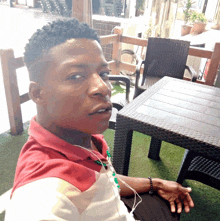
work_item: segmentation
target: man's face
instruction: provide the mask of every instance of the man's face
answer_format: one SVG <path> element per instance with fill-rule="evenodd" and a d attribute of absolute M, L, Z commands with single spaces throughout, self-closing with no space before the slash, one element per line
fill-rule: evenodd
<path fill-rule="evenodd" d="M 97 41 L 88 39 L 72 39 L 60 45 L 55 47 L 50 51 L 53 61 L 45 75 L 44 83 L 45 97 L 46 97 L 44 107 L 51 122 L 59 128 L 66 129 L 75 129 L 89 134 L 102 133 L 108 128 L 108 122 L 110 118 L 112 105 L 110 100 L 111 94 L 111 87 L 108 79 L 109 69 L 101 48 Z"/>

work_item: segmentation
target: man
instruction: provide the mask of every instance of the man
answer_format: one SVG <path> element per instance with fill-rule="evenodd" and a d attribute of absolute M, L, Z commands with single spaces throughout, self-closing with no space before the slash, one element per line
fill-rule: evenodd
<path fill-rule="evenodd" d="M 108 147 L 101 134 L 107 129 L 112 107 L 110 99 L 111 95 L 111 87 L 108 79 L 109 69 L 105 59 L 96 32 L 85 24 L 81 24 L 75 19 L 61 21 L 57 20 L 37 31 L 31 38 L 26 46 L 24 59 L 30 75 L 29 97 L 36 103 L 37 111 L 37 116 L 32 119 L 29 130 L 29 138 L 21 151 L 18 161 L 11 198 L 10 205 L 6 211 L 6 221 L 13 220 L 19 221 L 34 220 L 132 220 L 138 219 L 145 220 L 177 220 L 184 204 L 185 211 L 189 212 L 194 205 L 189 193 L 192 189 L 183 187 L 175 182 L 167 181 L 160 179 L 126 177 L 115 173 L 114 169 L 111 164 Z M 143 202 L 138 205 L 133 217 L 132 213 L 133 195 L 135 191 L 141 194 Z M 148 193 L 150 190 L 155 192 L 151 197 Z M 166 204 L 170 204 L 170 210 Z"/>

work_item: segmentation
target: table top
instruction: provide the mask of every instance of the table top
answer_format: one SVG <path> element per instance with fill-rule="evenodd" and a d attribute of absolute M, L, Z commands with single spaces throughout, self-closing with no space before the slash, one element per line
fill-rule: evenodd
<path fill-rule="evenodd" d="M 119 113 L 119 115 L 127 118 L 131 121 L 133 121 L 131 125 L 139 122 L 139 123 L 150 126 L 148 130 L 150 135 L 153 136 L 150 132 L 151 128 L 158 128 L 158 138 L 164 138 L 164 140 L 189 149 L 189 143 L 197 147 L 202 146 L 216 147 L 220 149 L 220 89 L 214 87 L 169 77 L 164 77 L 159 81 L 123 108 Z M 177 141 L 172 142 L 173 138 Z"/>

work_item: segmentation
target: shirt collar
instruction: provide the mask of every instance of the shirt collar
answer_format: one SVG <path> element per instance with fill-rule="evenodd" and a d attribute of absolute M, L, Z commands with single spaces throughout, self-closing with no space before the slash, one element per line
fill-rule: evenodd
<path fill-rule="evenodd" d="M 85 159 L 90 158 L 95 161 L 99 159 L 98 158 L 104 161 L 107 161 L 107 155 L 106 153 L 108 149 L 108 147 L 103 135 L 99 134 L 92 135 L 92 139 L 96 141 L 102 148 L 102 154 L 94 150 L 90 150 L 90 151 L 83 149 L 79 146 L 75 145 L 73 145 L 65 141 L 48 131 L 35 121 L 35 117 L 30 121 L 29 134 L 30 136 L 43 147 L 50 148 L 61 153 L 65 155 L 69 160 L 74 161 L 87 160 Z"/>

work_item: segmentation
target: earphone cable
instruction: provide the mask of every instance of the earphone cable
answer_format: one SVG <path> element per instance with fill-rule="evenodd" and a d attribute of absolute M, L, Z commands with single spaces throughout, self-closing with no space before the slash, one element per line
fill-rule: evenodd
<path fill-rule="evenodd" d="M 84 147 L 78 145 L 74 145 L 78 147 L 79 147 L 88 151 L 98 158 L 98 159 L 102 165 L 102 169 L 103 167 L 104 169 L 106 173 L 105 173 L 107 177 L 111 184 L 113 183 L 111 182 L 109 177 L 107 173 L 107 169 L 106 171 L 105 167 L 99 157 L 94 153 L 90 150 Z M 117 207 L 117 202 L 115 205 L 119 215 L 121 217 L 118 206 Z M 115 192 L 113 189 L 113 192 L 116 198 L 118 197 L 115 195 Z"/>
<path fill-rule="evenodd" d="M 124 184 L 134 192 L 134 201 L 131 212 L 130 213 L 130 214 L 134 214 L 133 213 L 136 208 L 142 201 L 142 199 L 138 193 L 131 187 L 125 182 L 121 179 L 118 176 L 117 178 Z M 103 169 L 104 167 L 105 173 L 107 170 L 105 168 L 105 167 L 99 157 L 90 150 L 84 147 L 76 145 L 79 147 L 88 151 L 98 158 L 98 159 L 102 165 Z M 140 200 L 135 207 L 136 201 L 136 195 L 139 195 L 137 196 L 141 199 Z M 115 172 L 116 175 L 116 171 L 115 171 L 113 166 L 111 162 L 111 160 L 109 160 L 108 163 L 110 164 L 114 171 L 112 172 Z M 120 214 L 117 206 L 117 210 L 120 217 Z M 109 180 L 110 180 L 107 174 L 106 172 L 106 174 L 107 176 Z M 114 194 L 116 193 L 113 190 Z M 116 194 L 115 197 L 117 197 Z"/>

